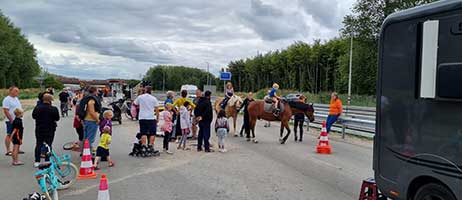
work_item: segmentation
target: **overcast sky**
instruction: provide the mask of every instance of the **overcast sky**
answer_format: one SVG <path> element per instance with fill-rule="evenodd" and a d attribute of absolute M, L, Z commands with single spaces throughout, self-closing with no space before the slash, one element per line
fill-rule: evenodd
<path fill-rule="evenodd" d="M 254 56 L 258 52 L 263 53 L 272 50 L 284 48 L 298 40 L 312 43 L 314 39 L 328 39 L 337 36 L 344 15 L 349 14 L 354 0 L 185 0 L 141 0 L 133 1 L 127 0 L 107 1 L 53 0 L 44 1 L 36 0 L 25 1 L 11 0 L 0 0 L 0 8 L 23 32 L 35 46 L 37 50 L 39 64 L 53 73 L 87 79 L 126 78 L 139 78 L 148 68 L 157 64 L 182 65 L 206 69 L 206 62 L 210 62 L 210 70 L 215 74 L 232 60 Z"/>

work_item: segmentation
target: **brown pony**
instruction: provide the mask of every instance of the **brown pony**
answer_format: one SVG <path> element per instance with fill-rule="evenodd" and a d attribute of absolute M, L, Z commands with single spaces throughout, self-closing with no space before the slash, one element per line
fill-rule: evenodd
<path fill-rule="evenodd" d="M 303 113 L 307 116 L 311 123 L 314 121 L 314 109 L 312 104 L 303 104 L 305 108 L 297 108 L 297 106 L 292 106 L 288 103 L 282 100 L 283 101 L 282 105 L 284 106 L 283 112 L 280 113 L 278 117 L 276 117 L 271 113 L 265 112 L 264 108 L 265 102 L 261 100 L 252 102 L 248 105 L 249 120 L 251 121 L 249 123 L 252 134 L 253 141 L 257 144 L 257 140 L 255 138 L 255 128 L 257 119 L 262 119 L 268 121 L 281 121 L 280 134 L 280 138 L 279 140 L 281 144 L 285 143 L 291 132 L 289 125 L 289 121 L 294 114 Z M 287 135 L 283 138 L 284 127 L 288 131 Z"/>
<path fill-rule="evenodd" d="M 236 132 L 236 127 L 238 115 L 238 111 L 239 111 L 243 102 L 242 98 L 238 96 L 235 95 L 229 99 L 227 106 L 226 105 L 225 110 L 227 118 L 232 117 L 233 119 L 233 133 L 236 138 L 238 136 Z M 215 100 L 215 106 L 214 104 L 215 112 L 218 113 L 221 109 L 222 111 L 222 107 L 220 105 L 224 98 L 222 97 L 220 97 Z"/>

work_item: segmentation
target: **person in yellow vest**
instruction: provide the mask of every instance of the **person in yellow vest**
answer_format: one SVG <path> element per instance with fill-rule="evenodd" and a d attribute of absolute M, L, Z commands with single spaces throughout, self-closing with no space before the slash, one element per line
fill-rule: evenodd
<path fill-rule="evenodd" d="M 339 98 L 337 93 L 335 92 L 334 91 L 331 95 L 330 105 L 329 114 L 326 121 L 326 127 L 328 134 L 330 131 L 332 126 L 338 119 L 342 113 L 342 102 Z"/>

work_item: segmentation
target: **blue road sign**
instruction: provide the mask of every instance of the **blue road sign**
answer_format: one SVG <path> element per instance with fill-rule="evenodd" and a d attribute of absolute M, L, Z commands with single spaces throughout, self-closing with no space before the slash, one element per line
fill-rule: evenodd
<path fill-rule="evenodd" d="M 230 72 L 221 72 L 220 75 L 220 80 L 225 81 L 231 80 L 231 76 L 232 76 Z"/>

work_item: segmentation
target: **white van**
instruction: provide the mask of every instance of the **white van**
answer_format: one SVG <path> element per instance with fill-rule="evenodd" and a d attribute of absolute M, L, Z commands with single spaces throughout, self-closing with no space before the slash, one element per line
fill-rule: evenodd
<path fill-rule="evenodd" d="M 196 98 L 196 90 L 199 88 L 195 85 L 182 85 L 180 91 L 181 92 L 182 90 L 186 90 L 188 94 L 187 97 L 187 98 L 192 99 Z"/>

